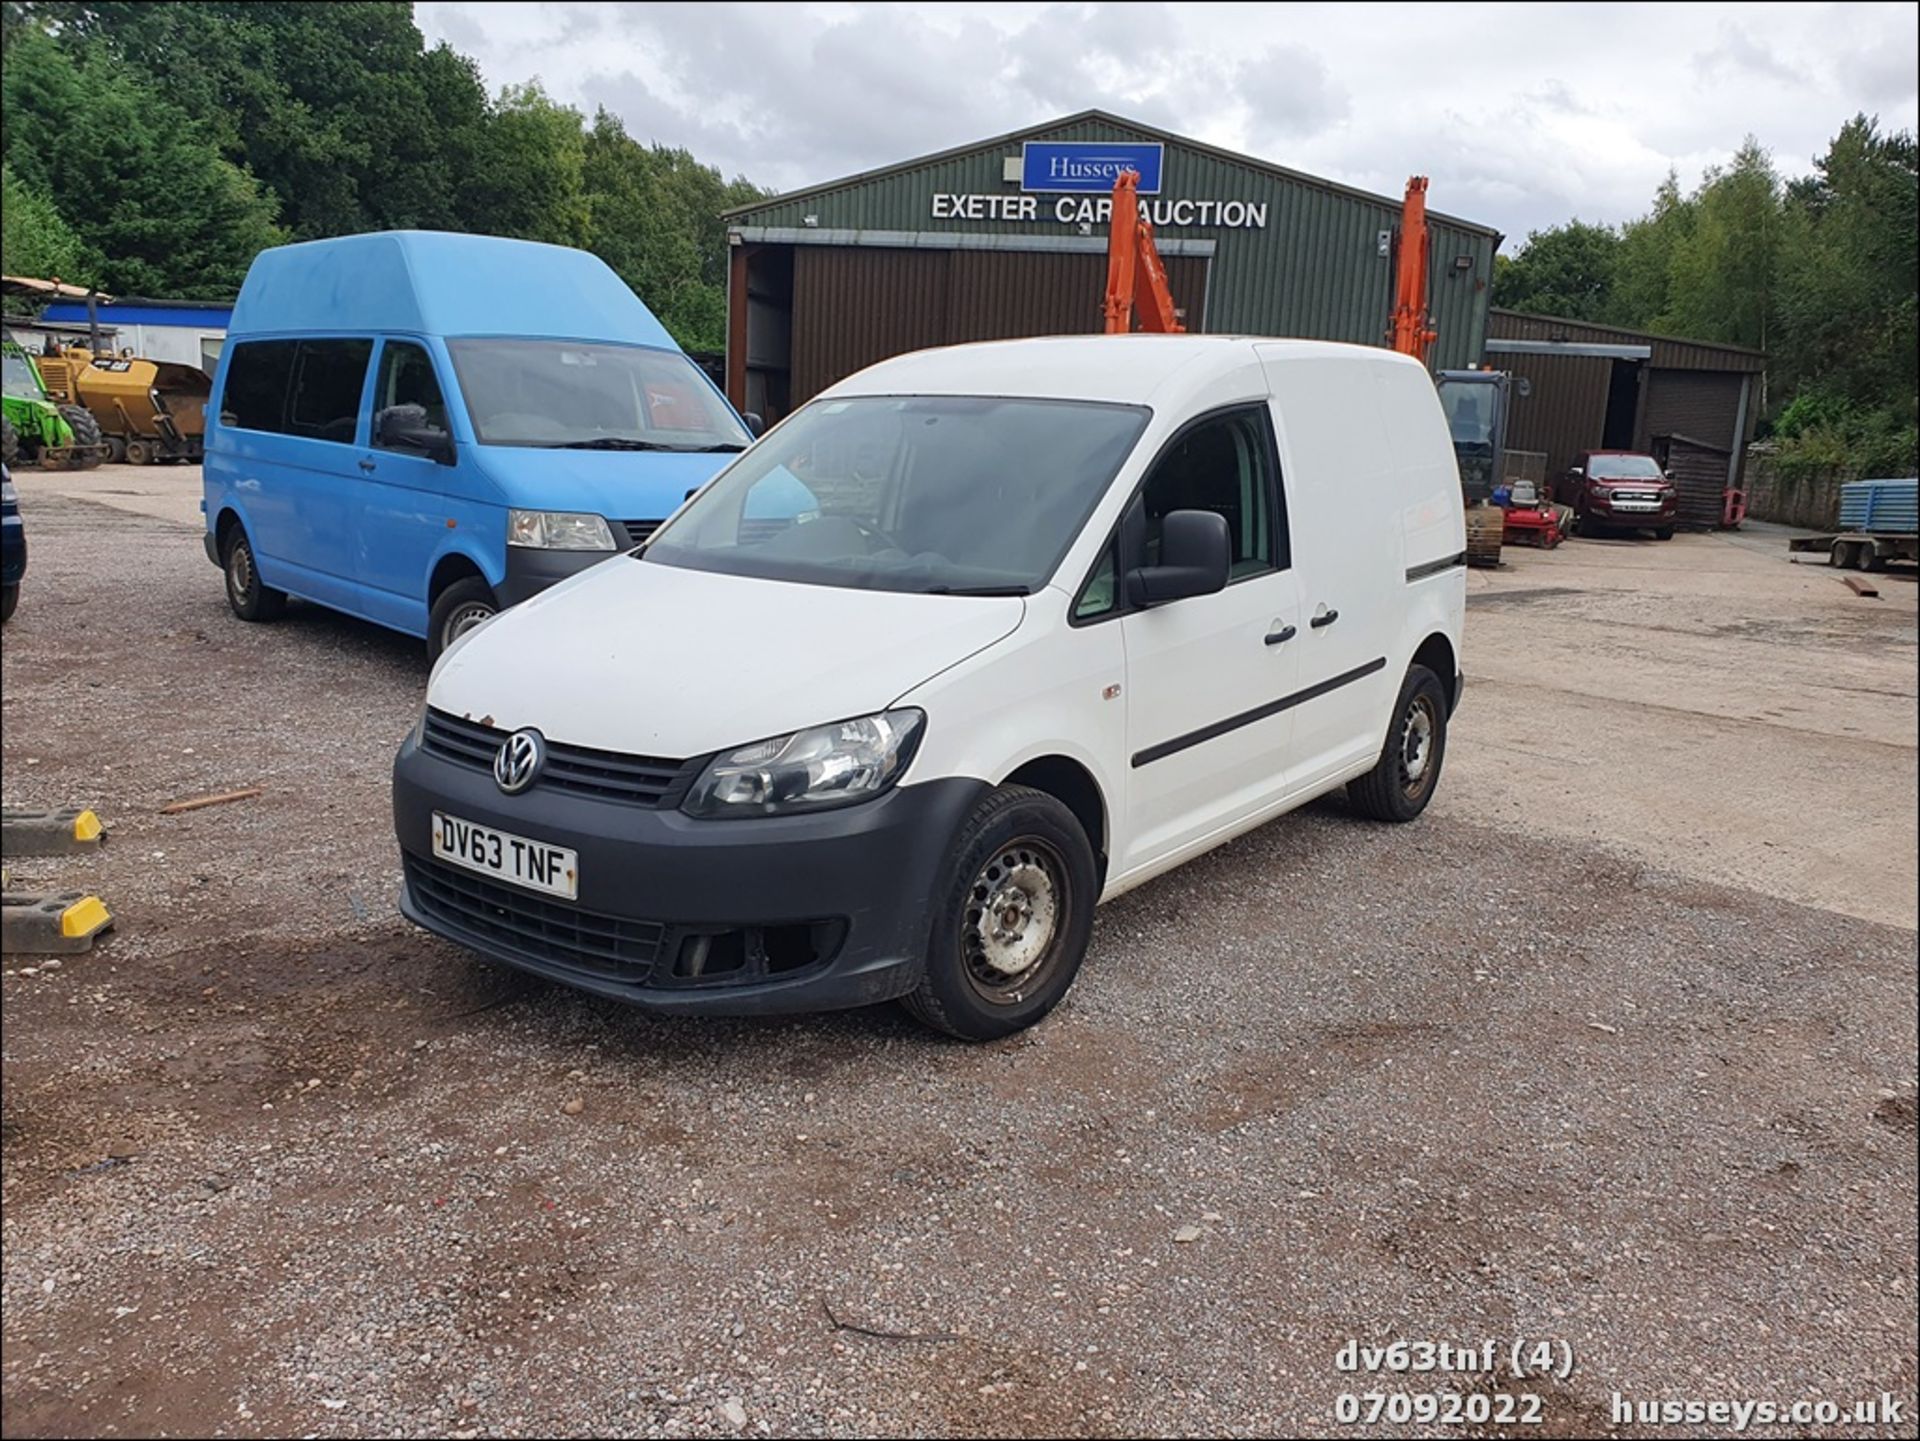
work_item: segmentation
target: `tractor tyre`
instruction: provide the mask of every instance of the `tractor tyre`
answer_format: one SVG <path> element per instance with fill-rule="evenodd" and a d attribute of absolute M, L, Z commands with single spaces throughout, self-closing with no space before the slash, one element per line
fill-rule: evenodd
<path fill-rule="evenodd" d="M 155 459 L 155 450 L 152 442 L 138 438 L 129 438 L 125 443 L 125 462 L 134 465 L 147 465 Z"/>
<path fill-rule="evenodd" d="M 117 464 L 122 463 L 126 457 L 126 443 L 125 438 L 117 435 L 107 435 L 106 440 L 108 447 L 107 462 Z"/>
<path fill-rule="evenodd" d="M 0 417 L 0 458 L 9 470 L 13 469 L 19 460 L 20 442 L 19 436 L 10 420 Z"/>
<path fill-rule="evenodd" d="M 59 414 L 73 432 L 75 452 L 67 467 L 73 469 L 84 469 L 96 467 L 101 460 L 102 433 L 95 417 L 84 407 L 76 405 L 58 406 Z"/>

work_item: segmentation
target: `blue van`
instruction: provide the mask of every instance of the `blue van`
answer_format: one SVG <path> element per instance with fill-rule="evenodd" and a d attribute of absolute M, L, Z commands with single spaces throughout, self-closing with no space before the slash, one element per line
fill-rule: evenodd
<path fill-rule="evenodd" d="M 224 570 L 229 605 L 244 621 L 273 619 L 291 594 L 425 639 L 435 657 L 462 632 L 556 581 L 637 544 L 752 439 L 747 425 L 624 282 L 601 259 L 577 250 L 500 237 L 393 231 L 267 249 L 254 260 L 236 304 L 208 412 L 204 472 L 207 556 Z"/>

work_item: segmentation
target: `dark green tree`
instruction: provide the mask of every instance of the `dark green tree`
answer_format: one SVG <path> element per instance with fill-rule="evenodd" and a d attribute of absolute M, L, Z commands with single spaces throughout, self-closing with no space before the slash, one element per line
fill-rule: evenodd
<path fill-rule="evenodd" d="M 1881 134 L 1875 120 L 1862 115 L 1849 120 L 1816 163 L 1813 175 L 1787 189 L 1779 283 L 1778 365 L 1783 396 L 1812 392 L 1862 405 L 1883 405 L 1904 425 L 1914 424 L 1920 325 L 1915 313 L 1920 280 L 1914 237 L 1920 232 L 1920 177 L 1912 133 Z"/>
<path fill-rule="evenodd" d="M 11 168 L 0 164 L 0 273 L 39 278 L 49 278 L 82 285 L 93 285 L 102 268 L 102 257 L 64 221 L 51 199 L 16 180 Z"/>
<path fill-rule="evenodd" d="M 274 221 L 275 205 L 246 171 L 223 158 L 215 141 L 156 85 L 103 48 L 83 48 L 77 59 L 35 24 L 20 24 L 9 35 L 0 82 L 7 165 L 19 185 L 50 200 L 75 234 L 102 258 L 97 283 L 111 292 L 169 294 L 188 298 L 232 295 L 256 251 L 286 238 Z"/>
<path fill-rule="evenodd" d="M 1656 324 L 1670 333 L 1767 349 L 1774 327 L 1781 227 L 1781 184 L 1767 152 L 1749 135 L 1728 167 L 1709 169 L 1692 202 L 1691 231 L 1676 242 L 1671 259 L 1667 300 Z"/>
<path fill-rule="evenodd" d="M 365 0 L 321 5 L 271 0 L 217 0 L 194 4 L 94 3 L 34 6 L 76 46 L 105 46 L 139 72 L 166 77 L 169 94 L 275 193 L 297 239 L 384 228 L 457 227 L 461 221 L 451 156 L 470 160 L 486 111 L 486 96 L 472 63 L 442 47 L 427 51 L 408 5 Z"/>
<path fill-rule="evenodd" d="M 1547 230 L 1530 232 L 1523 248 L 1509 263 L 1496 269 L 1493 304 L 1534 313 L 1602 323 L 1611 318 L 1611 299 L 1620 260 L 1621 239 L 1611 228 L 1575 220 Z"/>

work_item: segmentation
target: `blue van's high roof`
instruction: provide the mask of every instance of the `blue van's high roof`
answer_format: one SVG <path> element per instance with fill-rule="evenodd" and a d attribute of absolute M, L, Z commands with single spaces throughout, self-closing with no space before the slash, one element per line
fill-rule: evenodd
<path fill-rule="evenodd" d="M 395 231 L 320 240 L 265 250 L 254 259 L 233 311 L 230 334 L 397 331 L 443 336 L 502 335 L 610 341 L 677 349 L 667 331 L 617 274 L 595 255 L 561 246 L 496 237 L 425 231 Z"/>

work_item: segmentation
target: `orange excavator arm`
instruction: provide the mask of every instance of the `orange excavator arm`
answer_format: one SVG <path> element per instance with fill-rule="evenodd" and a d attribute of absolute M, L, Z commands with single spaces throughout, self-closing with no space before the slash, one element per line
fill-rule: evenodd
<path fill-rule="evenodd" d="M 1137 199 L 1138 172 L 1126 170 L 1117 177 L 1112 196 L 1108 275 L 1104 309 L 1106 334 L 1131 333 L 1136 310 L 1142 332 L 1183 333 L 1185 329 L 1173 300 L 1165 270 L 1154 242 L 1152 222 L 1140 212 Z"/>
<path fill-rule="evenodd" d="M 1391 348 L 1425 362 L 1437 332 L 1430 327 L 1428 299 L 1428 278 L 1430 266 L 1430 236 L 1426 220 L 1427 177 L 1416 176 L 1409 179 L 1404 198 L 1397 257 L 1395 299 L 1390 325 Z"/>

